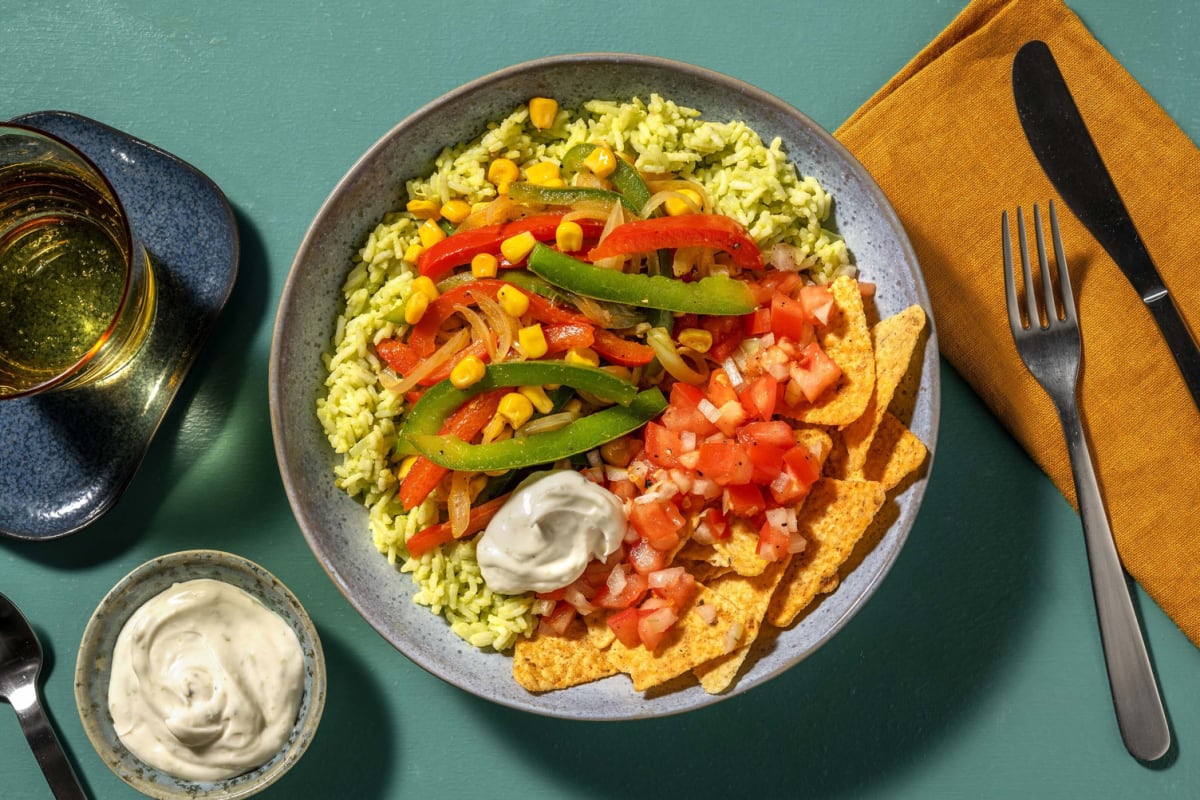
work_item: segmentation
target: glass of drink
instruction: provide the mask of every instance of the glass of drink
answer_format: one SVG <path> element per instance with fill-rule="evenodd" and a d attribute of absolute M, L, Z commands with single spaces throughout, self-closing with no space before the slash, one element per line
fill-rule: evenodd
<path fill-rule="evenodd" d="M 0 124 L 0 401 L 49 391 L 85 386 L 109 379 L 130 363 L 152 328 L 155 312 L 154 275 L 146 252 L 134 236 L 118 196 L 104 175 L 77 149 L 52 135 L 16 124 Z"/>

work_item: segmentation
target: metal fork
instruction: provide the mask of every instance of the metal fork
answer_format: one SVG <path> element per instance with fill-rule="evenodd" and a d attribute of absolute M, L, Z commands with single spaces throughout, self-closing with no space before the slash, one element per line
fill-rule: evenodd
<path fill-rule="evenodd" d="M 1136 757 L 1148 762 L 1162 757 L 1170 747 L 1171 737 L 1156 680 L 1145 646 L 1143 634 L 1131 600 L 1128 582 L 1118 556 L 1077 405 L 1077 385 L 1082 346 L 1080 331 L 1054 203 L 1049 203 L 1049 215 L 1057 274 L 1057 287 L 1051 277 L 1040 211 L 1035 203 L 1033 216 L 1040 275 L 1035 283 L 1028 249 L 1024 217 L 1019 207 L 1016 215 L 1024 291 L 1025 320 L 1018 300 L 1007 211 L 1002 214 L 1003 257 L 1007 306 L 1011 330 L 1020 357 L 1054 402 L 1066 438 L 1081 517 L 1101 638 L 1117 720 L 1127 750 Z"/>

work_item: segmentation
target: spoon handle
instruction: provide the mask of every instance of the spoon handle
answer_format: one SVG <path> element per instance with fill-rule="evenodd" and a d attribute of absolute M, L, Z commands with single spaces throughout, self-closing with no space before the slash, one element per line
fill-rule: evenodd
<path fill-rule="evenodd" d="M 14 704 L 21 727 L 46 778 L 56 800 L 88 800 L 59 742 L 54 730 L 36 695 L 26 704 Z"/>

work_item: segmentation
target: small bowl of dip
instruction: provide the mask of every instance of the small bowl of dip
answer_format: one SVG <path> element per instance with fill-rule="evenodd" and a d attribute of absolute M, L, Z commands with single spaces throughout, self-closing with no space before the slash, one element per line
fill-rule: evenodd
<path fill-rule="evenodd" d="M 102 600 L 85 629 L 77 659 L 74 690 L 82 724 L 97 752 L 118 777 L 143 794 L 157 798 L 241 798 L 251 796 L 278 780 L 306 752 L 322 715 L 326 688 L 324 656 L 317 632 L 304 608 L 283 583 L 257 564 L 232 554 L 210 550 L 191 550 L 164 555 L 142 564 L 122 579 Z"/>

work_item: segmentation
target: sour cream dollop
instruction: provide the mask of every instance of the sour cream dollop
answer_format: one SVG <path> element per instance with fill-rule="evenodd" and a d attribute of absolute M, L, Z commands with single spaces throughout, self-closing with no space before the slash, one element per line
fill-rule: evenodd
<path fill-rule="evenodd" d="M 279 752 L 291 735 L 303 695 L 304 664 L 302 648 L 293 629 L 278 615 L 242 589 L 218 580 L 200 579 L 177 583 L 136 609 L 119 634 L 112 660 L 108 701 L 116 732 L 124 745 L 143 762 L 184 780 L 211 781 L 232 777 L 258 767 Z"/>
<path fill-rule="evenodd" d="M 594 558 L 604 559 L 620 547 L 627 525 L 623 504 L 615 495 L 574 471 L 558 470 L 536 474 L 522 484 L 491 520 L 477 544 L 477 558 L 483 578 L 493 591 L 511 595 L 531 591 L 547 592 L 569 585 L 582 575 L 587 564 Z"/>

